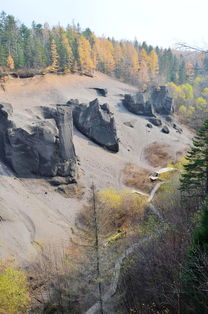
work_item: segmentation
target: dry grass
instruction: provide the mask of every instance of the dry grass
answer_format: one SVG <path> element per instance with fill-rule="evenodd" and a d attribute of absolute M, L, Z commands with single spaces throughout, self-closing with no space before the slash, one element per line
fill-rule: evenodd
<path fill-rule="evenodd" d="M 169 145 L 165 145 L 159 144 L 156 142 L 155 142 L 149 146 L 145 149 L 145 156 L 146 158 L 152 166 L 156 167 L 158 166 L 162 166 L 162 167 L 166 166 L 168 162 L 172 162 L 174 158 L 173 157 L 171 154 Z"/>
<path fill-rule="evenodd" d="M 133 225 L 137 224 L 143 219 L 144 209 L 146 203 L 147 197 L 142 195 L 133 194 L 128 191 L 117 191 L 112 186 L 106 189 L 101 191 L 96 194 L 96 200 L 97 222 L 99 225 L 99 231 L 101 235 L 105 238 L 107 238 L 109 234 L 117 232 L 118 230 L 122 231 L 131 229 Z M 90 232 L 93 228 L 94 220 L 92 208 L 92 201 L 89 201 L 89 203 L 85 205 L 78 215 L 78 221 L 80 225 Z"/>
<path fill-rule="evenodd" d="M 127 164 L 124 169 L 123 171 L 124 177 L 124 183 L 129 187 L 133 188 L 138 189 L 146 193 L 149 193 L 153 187 L 154 185 L 155 184 L 151 182 L 149 178 L 150 172 L 149 170 L 142 168 L 140 168 L 132 164 Z"/>
<path fill-rule="evenodd" d="M 56 191 L 63 195 L 66 198 L 75 198 L 79 200 L 82 200 L 85 192 L 83 187 L 77 184 L 67 184 L 69 185 L 65 185 L 59 186 L 56 190 Z"/>

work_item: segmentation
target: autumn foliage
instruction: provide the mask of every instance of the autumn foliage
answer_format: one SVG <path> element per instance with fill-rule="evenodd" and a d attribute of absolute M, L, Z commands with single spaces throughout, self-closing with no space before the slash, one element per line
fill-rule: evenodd
<path fill-rule="evenodd" d="M 28 289 L 26 276 L 23 272 L 18 270 L 13 267 L 0 264 L 0 313 L 4 314 L 14 314 L 27 313 L 29 306 L 30 301 Z"/>
<path fill-rule="evenodd" d="M 162 82 L 171 81 L 179 84 L 183 84 L 188 80 L 196 77 L 198 69 L 193 60 L 189 60 L 178 52 L 170 49 L 164 49 L 147 45 L 146 42 L 140 43 L 135 39 L 134 41 L 122 40 L 119 41 L 114 39 L 103 37 L 96 37 L 94 33 L 88 28 L 82 30 L 79 24 L 75 24 L 69 25 L 65 28 L 59 25 L 51 28 L 46 22 L 44 25 L 33 22 L 30 28 L 16 20 L 13 16 L 2 12 L 0 15 L 1 32 L 0 37 L 0 72 L 16 70 L 40 70 L 42 73 L 53 72 L 71 73 L 78 72 L 82 74 L 92 75 L 95 70 L 108 74 L 126 82 L 144 87 L 150 83 L 159 81 Z M 200 59 L 197 64 L 200 65 L 205 61 Z"/>

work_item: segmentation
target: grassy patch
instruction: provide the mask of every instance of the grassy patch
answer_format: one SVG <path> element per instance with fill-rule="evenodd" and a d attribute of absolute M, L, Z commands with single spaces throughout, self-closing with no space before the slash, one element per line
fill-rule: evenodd
<path fill-rule="evenodd" d="M 83 187 L 77 184 L 69 184 L 67 185 L 62 185 L 57 188 L 56 191 L 63 195 L 66 198 L 75 198 L 79 200 L 83 199 L 83 197 L 85 192 Z"/>
<path fill-rule="evenodd" d="M 124 177 L 124 182 L 126 186 L 133 188 L 138 189 L 146 193 L 149 193 L 153 187 L 154 185 L 154 183 L 150 181 L 149 177 L 150 175 L 150 171 L 146 169 L 142 168 L 140 168 L 132 164 L 127 164 L 124 169 L 123 171 Z"/>
<path fill-rule="evenodd" d="M 119 191 L 111 187 L 109 187 L 97 193 L 96 198 L 97 220 L 99 223 L 99 231 L 101 235 L 105 238 L 110 236 L 118 232 L 123 232 L 132 228 L 134 225 L 139 223 L 143 218 L 144 212 L 144 208 L 146 203 L 147 197 L 142 195 L 135 194 L 128 191 Z M 78 220 L 81 225 L 85 228 L 89 228 L 93 221 L 92 217 L 92 203 L 90 203 L 82 209 L 78 216 Z"/>
<path fill-rule="evenodd" d="M 173 161 L 173 157 L 170 152 L 169 145 L 165 145 L 159 144 L 156 142 L 154 142 L 145 149 L 145 156 L 148 161 L 152 166 L 156 167 L 160 166 L 163 167 L 167 165 L 167 163 Z"/>

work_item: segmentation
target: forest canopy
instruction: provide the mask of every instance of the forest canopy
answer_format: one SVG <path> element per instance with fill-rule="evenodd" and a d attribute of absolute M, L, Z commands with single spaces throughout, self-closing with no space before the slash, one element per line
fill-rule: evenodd
<path fill-rule="evenodd" d="M 45 73 L 50 72 L 79 72 L 83 74 L 91 74 L 96 70 L 107 74 L 136 85 L 140 83 L 146 83 L 158 80 L 165 82 L 169 81 L 178 84 L 184 84 L 187 80 L 194 79 L 199 73 L 201 68 L 208 69 L 207 64 L 207 58 L 198 54 L 193 57 L 188 56 L 184 53 L 174 50 L 155 47 L 146 44 L 146 42 L 140 43 L 136 39 L 133 41 L 124 40 L 118 41 L 112 38 L 98 37 L 88 28 L 82 30 L 79 24 L 75 24 L 69 25 L 65 28 L 59 25 L 51 27 L 46 23 L 43 25 L 33 21 L 30 28 L 16 19 L 14 16 L 2 12 L 0 15 L 0 72 L 16 71 L 21 69 L 28 70 L 41 70 Z"/>

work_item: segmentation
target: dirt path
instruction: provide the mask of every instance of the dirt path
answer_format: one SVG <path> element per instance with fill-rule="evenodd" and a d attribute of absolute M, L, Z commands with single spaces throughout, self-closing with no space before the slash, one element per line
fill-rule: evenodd
<path fill-rule="evenodd" d="M 126 258 L 137 249 L 145 244 L 146 244 L 151 241 L 151 239 L 156 235 L 155 233 L 151 235 L 142 239 L 138 242 L 132 245 L 119 257 L 115 263 L 113 274 L 113 280 L 108 290 L 104 295 L 102 301 L 103 299 L 103 307 L 108 302 L 110 298 L 114 296 L 117 290 L 119 278 L 120 276 L 121 266 L 125 258 Z M 161 222 L 163 220 L 159 212 L 156 207 L 152 204 L 151 203 L 156 193 L 160 187 L 164 182 L 158 182 L 152 190 L 149 195 L 147 202 L 150 203 L 149 206 L 152 212 L 156 215 L 161 219 Z M 100 304 L 101 303 L 97 302 L 91 307 L 86 312 L 86 314 L 96 314 L 96 313 L 100 308 Z M 175 170 L 175 168 L 162 168 L 157 171 L 159 173 L 163 173 Z M 132 190 L 132 193 L 137 193 L 143 195 L 148 195 L 146 194 L 136 190 Z M 158 236 L 161 232 L 157 233 Z"/>

